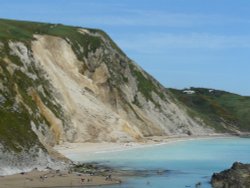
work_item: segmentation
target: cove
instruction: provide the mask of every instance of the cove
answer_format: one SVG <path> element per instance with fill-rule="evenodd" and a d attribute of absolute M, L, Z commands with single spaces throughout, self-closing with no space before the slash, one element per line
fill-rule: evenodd
<path fill-rule="evenodd" d="M 116 168 L 132 170 L 141 170 L 151 172 L 159 171 L 165 173 L 151 173 L 141 176 L 126 177 L 123 184 L 107 187 L 118 188 L 143 188 L 147 187 L 156 188 L 170 188 L 193 187 L 199 182 L 201 182 L 201 188 L 212 188 L 209 182 L 212 174 L 223 170 L 229 168 L 233 162 L 238 161 L 245 163 L 250 163 L 250 138 L 243 138 L 231 137 L 229 138 L 215 138 L 191 140 L 183 141 L 132 149 L 121 151 L 94 153 L 82 156 L 79 152 L 76 156 L 74 154 L 67 156 L 75 161 L 88 162 L 96 162 Z"/>

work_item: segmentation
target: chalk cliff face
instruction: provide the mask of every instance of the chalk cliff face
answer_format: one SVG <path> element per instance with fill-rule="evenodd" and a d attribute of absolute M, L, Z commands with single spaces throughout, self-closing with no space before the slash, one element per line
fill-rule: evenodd
<path fill-rule="evenodd" d="M 35 35 L 36 40 L 32 42 L 32 53 L 36 62 L 45 73 L 54 91 L 53 97 L 61 107 L 63 114 L 64 123 L 52 113 L 47 115 L 45 111 L 50 111 L 46 106 L 41 107 L 35 96 L 33 97 L 43 116 L 47 118 L 48 122 L 53 126 L 54 134 L 57 144 L 62 141 L 77 142 L 86 142 L 107 141 L 111 142 L 128 141 L 134 141 L 142 139 L 146 136 L 160 135 L 187 134 L 204 134 L 209 131 L 198 124 L 176 105 L 161 85 L 126 57 L 111 47 L 108 40 L 98 34 L 84 33 L 83 30 L 78 30 L 83 35 L 93 35 L 101 38 L 103 44 L 93 52 L 82 59 L 78 59 L 71 47 L 70 43 L 61 38 L 47 35 Z M 35 90 L 32 95 L 37 95 Z M 51 116 L 49 121 L 47 116 Z"/>
<path fill-rule="evenodd" d="M 141 141 L 149 136 L 174 135 L 200 135 L 213 133 L 214 129 L 208 127 L 200 118 L 190 117 L 174 97 L 158 82 L 125 55 L 103 31 L 68 26 L 4 20 L 0 20 L 0 142 L 0 164 L 4 164 L 8 156 L 13 156 L 17 154 L 18 158 L 12 158 L 7 166 L 16 166 L 13 161 L 20 160 L 24 167 L 28 160 L 31 166 L 41 162 L 41 157 L 45 161 L 41 166 L 48 162 L 55 165 L 59 155 L 50 147 L 65 142 L 112 142 Z"/>

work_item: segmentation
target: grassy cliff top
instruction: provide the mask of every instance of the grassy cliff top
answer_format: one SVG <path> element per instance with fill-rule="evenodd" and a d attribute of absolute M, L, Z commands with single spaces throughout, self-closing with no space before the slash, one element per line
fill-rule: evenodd
<path fill-rule="evenodd" d="M 197 115 L 203 119 L 207 121 L 208 124 L 221 131 L 225 131 L 225 127 L 221 124 L 232 126 L 236 126 L 239 130 L 244 131 L 250 131 L 250 97 L 242 96 L 228 92 L 210 89 L 200 88 L 192 88 L 188 89 L 180 90 L 172 89 L 169 90 L 177 97 L 177 99 L 189 109 L 189 113 L 193 115 Z"/>
<path fill-rule="evenodd" d="M 0 38 L 3 39 L 11 39 L 24 40 L 31 39 L 33 38 L 33 34 L 46 34 L 64 37 L 65 36 L 72 35 L 81 27 L 68 26 L 60 24 L 53 24 L 36 22 L 24 21 L 20 21 L 4 19 L 0 19 Z M 87 29 L 91 32 L 102 32 L 101 30 L 93 29 Z"/>
<path fill-rule="evenodd" d="M 4 42 L 9 40 L 20 41 L 27 43 L 34 39 L 34 34 L 46 35 L 50 35 L 60 37 L 69 40 L 72 44 L 72 48 L 78 48 L 78 45 L 82 45 L 86 49 L 90 50 L 85 52 L 84 56 L 86 56 L 89 51 L 94 51 L 102 45 L 103 43 L 101 36 L 107 39 L 110 43 L 113 48 L 117 50 L 120 54 L 125 55 L 122 51 L 112 40 L 104 31 L 97 29 L 84 28 L 75 26 L 71 26 L 60 24 L 55 24 L 36 22 L 24 21 L 20 21 L 4 19 L 0 19 L 0 41 Z M 84 29 L 88 31 L 91 35 L 88 34 L 84 35 L 78 31 L 80 29 Z M 80 59 L 83 57 L 79 56 L 77 57 Z"/>

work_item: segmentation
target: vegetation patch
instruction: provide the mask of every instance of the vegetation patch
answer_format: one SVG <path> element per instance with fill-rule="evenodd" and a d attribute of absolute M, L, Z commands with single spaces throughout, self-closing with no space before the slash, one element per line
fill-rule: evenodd
<path fill-rule="evenodd" d="M 222 91 L 200 88 L 191 88 L 191 90 L 195 92 L 192 94 L 187 94 L 184 90 L 168 89 L 180 102 L 186 106 L 189 111 L 190 115 L 199 117 L 205 121 L 208 125 L 213 126 L 217 130 L 221 132 L 228 132 L 230 128 L 235 127 L 242 131 L 250 131 L 250 116 L 249 118 L 250 110 L 250 97 L 246 97 L 226 92 Z M 223 125 L 227 125 L 228 129 L 223 126 Z"/>
<path fill-rule="evenodd" d="M 160 90 L 154 83 L 151 79 L 152 78 L 146 78 L 143 74 L 143 73 L 136 69 L 136 67 L 131 64 L 129 64 L 132 75 L 136 77 L 138 86 L 138 91 L 142 93 L 142 95 L 147 99 L 145 100 L 153 102 L 156 107 L 157 108 L 161 110 L 161 107 L 159 103 L 153 99 L 152 94 L 152 92 L 156 93 L 162 100 L 165 100 L 165 98 L 164 94 Z M 139 103 L 137 98 L 135 98 L 134 103 L 135 104 L 139 107 L 140 107 Z"/>

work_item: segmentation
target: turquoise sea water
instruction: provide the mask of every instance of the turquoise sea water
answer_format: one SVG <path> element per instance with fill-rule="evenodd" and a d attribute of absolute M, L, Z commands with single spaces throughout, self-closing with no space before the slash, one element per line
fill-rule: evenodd
<path fill-rule="evenodd" d="M 108 186 L 114 188 L 143 188 L 147 187 L 156 188 L 174 188 L 195 187 L 196 182 L 201 182 L 202 184 L 201 188 L 211 188 L 209 182 L 212 174 L 231 167 L 232 163 L 236 161 L 240 161 L 246 163 L 250 163 L 250 138 L 218 138 L 214 139 L 205 139 L 184 141 L 149 147 L 140 148 L 116 152 L 98 153 L 89 156 L 73 155 L 68 156 L 72 159 L 79 161 L 89 162 L 93 161 L 116 167 L 120 167 L 125 169 L 144 170 L 170 170 L 160 175 L 156 173 L 143 177 L 128 177 L 122 185 Z"/>

